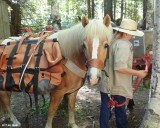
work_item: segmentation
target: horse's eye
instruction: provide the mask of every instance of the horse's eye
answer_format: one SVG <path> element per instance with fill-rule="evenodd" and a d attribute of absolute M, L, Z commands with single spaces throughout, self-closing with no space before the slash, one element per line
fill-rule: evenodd
<path fill-rule="evenodd" d="M 87 49 L 86 48 L 85 44 L 82 45 L 83 49 Z"/>
<path fill-rule="evenodd" d="M 108 48 L 109 46 L 110 45 L 106 44 L 105 43 L 104 48 Z"/>

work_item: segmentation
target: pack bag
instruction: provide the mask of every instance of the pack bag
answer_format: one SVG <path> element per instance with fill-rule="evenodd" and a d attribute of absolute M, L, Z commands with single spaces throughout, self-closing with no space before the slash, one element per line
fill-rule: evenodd
<path fill-rule="evenodd" d="M 51 85 L 58 86 L 61 82 L 61 76 L 63 72 L 62 66 L 60 62 L 62 58 L 61 52 L 60 49 L 59 44 L 56 39 L 50 40 L 52 39 L 45 39 L 47 35 L 48 34 L 44 35 L 38 39 L 37 38 L 30 40 L 26 38 L 29 36 L 26 36 L 22 37 L 20 41 L 11 41 L 6 44 L 8 45 L 0 45 L 0 90 L 13 91 L 21 91 L 25 89 L 26 92 L 33 93 L 33 91 L 35 87 L 37 88 L 39 82 L 43 80 L 47 80 L 49 81 Z"/>

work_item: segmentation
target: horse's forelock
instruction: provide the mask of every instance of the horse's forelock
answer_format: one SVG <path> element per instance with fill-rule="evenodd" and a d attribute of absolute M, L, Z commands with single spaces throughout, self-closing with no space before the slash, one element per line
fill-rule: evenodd
<path fill-rule="evenodd" d="M 91 20 L 87 26 L 86 26 L 84 34 L 84 38 L 88 38 L 93 39 L 95 37 L 97 37 L 105 39 L 107 38 L 109 41 L 110 43 L 112 36 L 112 28 L 110 24 L 109 27 L 106 27 L 103 23 L 102 21 L 94 19 L 95 20 Z"/>

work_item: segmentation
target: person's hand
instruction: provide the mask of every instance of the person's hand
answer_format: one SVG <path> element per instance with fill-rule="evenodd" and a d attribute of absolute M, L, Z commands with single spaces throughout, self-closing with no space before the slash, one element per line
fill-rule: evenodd
<path fill-rule="evenodd" d="M 139 70 L 138 73 L 138 77 L 141 78 L 145 78 L 143 77 L 147 76 L 148 72 L 145 70 Z"/>

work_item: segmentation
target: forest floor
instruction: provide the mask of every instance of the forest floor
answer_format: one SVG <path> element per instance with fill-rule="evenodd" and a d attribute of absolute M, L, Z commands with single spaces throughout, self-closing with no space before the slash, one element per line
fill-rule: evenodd
<path fill-rule="evenodd" d="M 80 128 L 99 128 L 99 117 L 100 99 L 100 95 L 98 90 L 96 87 L 92 88 L 86 85 L 84 85 L 79 91 L 77 96 L 76 107 L 75 116 L 76 114 L 76 122 L 79 127 Z M 15 92 L 12 95 L 11 99 L 11 103 L 13 111 L 18 120 L 20 121 L 22 125 L 21 128 L 44 128 L 47 118 L 47 113 L 48 105 L 44 106 L 40 110 L 38 114 L 34 109 L 31 109 L 28 115 L 28 117 L 25 111 L 25 101 L 24 94 Z M 134 99 L 135 105 L 133 111 L 129 114 L 128 115 L 129 124 L 129 128 L 138 128 L 143 118 L 145 110 L 146 105 L 148 101 L 148 95 L 149 89 L 145 88 L 142 86 L 140 86 L 136 93 L 135 92 Z M 57 112 L 56 116 L 53 120 L 53 128 L 67 128 L 68 126 L 68 114 L 66 110 L 64 109 L 59 109 L 62 107 L 60 107 Z M 11 128 L 9 124 L 10 122 L 6 120 L 4 122 L 2 116 L 0 119 L 0 128 Z M 116 128 L 115 123 L 115 119 L 114 114 L 109 122 L 110 128 Z M 48 94 L 46 99 L 47 105 L 49 101 L 49 99 Z M 44 103 L 41 100 L 40 103 Z M 29 105 L 29 101 L 27 104 Z M 4 126 L 7 125 L 9 126 Z M 16 127 L 11 127 L 14 128 Z"/>

